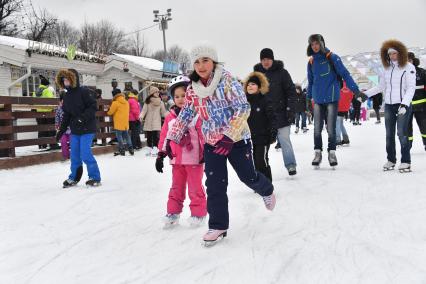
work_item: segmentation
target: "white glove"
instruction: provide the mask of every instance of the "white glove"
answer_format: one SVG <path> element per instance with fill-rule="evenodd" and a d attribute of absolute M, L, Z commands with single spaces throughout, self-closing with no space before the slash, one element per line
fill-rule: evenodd
<path fill-rule="evenodd" d="M 401 104 L 398 110 L 398 116 L 402 116 L 406 114 L 407 110 L 407 106 L 406 106 L 402 104 Z"/>

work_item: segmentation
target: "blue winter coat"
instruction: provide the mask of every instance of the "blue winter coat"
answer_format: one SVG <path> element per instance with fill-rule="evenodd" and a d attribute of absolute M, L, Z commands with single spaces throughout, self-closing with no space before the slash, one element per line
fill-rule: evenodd
<path fill-rule="evenodd" d="M 355 94 L 359 92 L 358 87 L 352 78 L 349 72 L 343 64 L 341 58 L 332 52 L 328 60 L 326 55 L 329 51 L 327 48 L 325 53 L 321 52 L 311 54 L 314 59 L 309 61 L 307 66 L 308 80 L 308 91 L 307 98 L 312 99 L 313 97 L 315 103 L 320 104 L 325 104 L 339 101 L 340 95 L 340 86 L 336 72 L 339 74 L 346 83 L 348 88 Z M 333 63 L 334 67 L 330 64 Z"/>

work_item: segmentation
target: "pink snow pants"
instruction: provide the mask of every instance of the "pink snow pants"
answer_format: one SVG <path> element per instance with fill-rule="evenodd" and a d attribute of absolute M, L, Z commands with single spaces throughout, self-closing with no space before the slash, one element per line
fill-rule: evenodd
<path fill-rule="evenodd" d="M 191 216 L 195 216 L 199 217 L 206 216 L 207 212 L 206 205 L 206 196 L 204 188 L 202 184 L 203 170 L 203 165 L 172 165 L 172 185 L 169 193 L 167 205 L 167 214 L 180 214 L 182 211 L 183 205 L 186 195 L 186 184 L 188 184 L 188 193 L 190 200 L 190 206 Z"/>
<path fill-rule="evenodd" d="M 63 134 L 60 140 L 61 145 L 61 149 L 63 158 L 68 159 L 70 158 L 70 149 L 69 151 L 70 143 L 70 134 Z"/>

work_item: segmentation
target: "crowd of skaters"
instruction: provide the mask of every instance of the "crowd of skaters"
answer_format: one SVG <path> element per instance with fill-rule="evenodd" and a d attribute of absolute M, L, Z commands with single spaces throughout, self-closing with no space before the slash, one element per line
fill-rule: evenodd
<path fill-rule="evenodd" d="M 108 112 L 113 118 L 118 144 L 116 155 L 124 155 L 126 149 L 133 156 L 135 148 L 139 149 L 141 124 L 147 140 L 148 154 L 156 157 L 155 167 L 158 172 L 163 173 L 164 160 L 168 157 L 172 166 L 172 182 L 167 203 L 166 226 L 170 227 L 178 223 L 188 185 L 192 225 L 201 225 L 209 213 L 208 230 L 203 237 L 206 244 L 213 243 L 227 235 L 229 219 L 227 190 L 228 182 L 227 161 L 233 167 L 242 182 L 261 196 L 267 210 L 273 210 L 276 203 L 271 169 L 268 154 L 270 146 L 276 142 L 281 149 L 284 166 L 291 176 L 297 174 L 297 162 L 290 137 L 291 127 L 295 123 L 295 133 L 307 133 L 309 123 L 313 123 L 314 153 L 313 166 L 320 166 L 325 148 L 330 166 L 334 167 L 338 165 L 336 146 L 349 144 L 349 135 L 343 123 L 349 116 L 354 125 L 359 125 L 361 106 L 369 97 L 373 97 L 373 107 L 376 113 L 377 123 L 381 122 L 380 114 L 381 100 L 385 101 L 385 116 L 387 161 L 383 167 L 384 171 L 392 169 L 396 165 L 395 133 L 398 137 L 401 145 L 401 156 L 400 171 L 411 170 L 412 121 L 415 116 L 426 146 L 425 119 L 426 108 L 425 81 L 425 71 L 419 67 L 418 59 L 398 40 L 385 41 L 380 49 L 384 72 L 380 78 L 379 85 L 369 90 L 360 90 L 338 55 L 326 47 L 324 38 L 317 33 L 308 38 L 307 88 L 294 84 L 282 61 L 275 59 L 273 51 L 268 48 L 261 49 L 259 62 L 242 83 L 220 64 L 219 57 L 215 48 L 208 44 L 200 44 L 191 50 L 191 64 L 194 71 L 188 76 L 178 76 L 169 83 L 169 95 L 162 95 L 157 87 L 151 87 L 141 107 L 136 90 L 125 95 L 118 89 L 113 89 L 113 102 Z M 98 166 L 90 150 L 90 143 L 96 130 L 94 112 L 97 103 L 78 82 L 78 73 L 74 70 L 60 70 L 56 80 L 65 92 L 61 101 L 62 119 L 56 136 L 58 141 L 68 133 L 71 147 L 71 173 L 63 185 L 70 186 L 78 184 L 77 171 L 83 162 L 87 165 L 89 178 L 87 185 L 100 185 L 101 180 Z M 322 133 L 324 125 L 328 134 L 327 147 L 323 146 Z M 206 190 L 202 184 L 203 171 L 206 178 Z"/>

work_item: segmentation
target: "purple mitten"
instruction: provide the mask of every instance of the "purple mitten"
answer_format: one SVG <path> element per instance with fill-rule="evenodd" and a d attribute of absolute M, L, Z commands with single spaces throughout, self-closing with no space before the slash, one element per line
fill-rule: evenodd
<path fill-rule="evenodd" d="M 234 143 L 234 141 L 228 137 L 224 135 L 221 140 L 218 141 L 215 146 L 216 146 L 216 148 L 213 152 L 219 155 L 227 156 L 231 151 Z"/>

